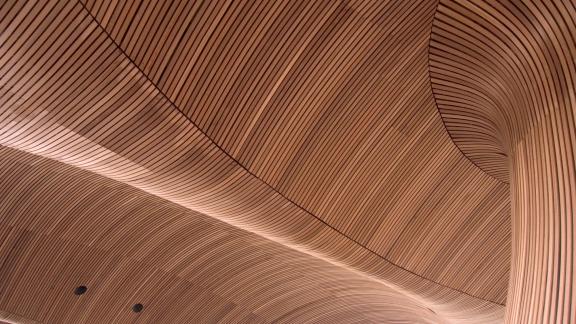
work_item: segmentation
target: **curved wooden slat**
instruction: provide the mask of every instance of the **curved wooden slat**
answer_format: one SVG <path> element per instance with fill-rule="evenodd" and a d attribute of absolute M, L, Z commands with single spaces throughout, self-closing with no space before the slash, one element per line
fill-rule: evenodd
<path fill-rule="evenodd" d="M 45 6 L 24 5 L 4 8 L 7 40 L 2 48 L 4 102 L 2 120 L 2 144 L 69 163 L 127 183 L 192 209 L 197 210 L 314 255 L 362 272 L 393 285 L 405 293 L 427 304 L 448 318 L 461 319 L 474 314 L 472 321 L 500 317 L 502 307 L 484 298 L 423 276 L 389 261 L 298 205 L 246 170 L 201 133 L 122 53 L 80 4 L 52 2 Z M 54 24 L 60 20 L 68 24 Z M 498 246 L 506 252 L 507 246 Z"/>
<path fill-rule="evenodd" d="M 505 302 L 508 268 L 509 234 L 507 186 L 492 180 L 464 159 L 446 134 L 430 93 L 426 48 L 436 1 L 270 2 L 206 2 L 192 6 L 184 2 L 169 6 L 154 2 L 130 3 L 86 2 L 86 7 L 124 53 L 160 91 L 206 135 L 243 167 L 285 197 L 363 246 L 424 277 L 499 303 Z M 461 278 L 446 271 L 446 263 L 463 270 Z M 500 237 L 489 250 L 482 246 L 494 236 Z M 442 225 L 448 218 L 455 224 L 449 229 Z M 170 15 L 176 8 L 182 8 L 179 16 Z M 160 30 L 157 34 L 141 33 L 147 30 Z M 265 16 L 261 21 L 251 17 L 261 14 Z M 424 252 L 422 242 L 430 248 Z"/>
<path fill-rule="evenodd" d="M 2 318 L 38 321 L 126 321 L 127 296 L 135 290 L 169 308 L 176 304 L 187 310 L 167 312 L 147 307 L 139 319 L 145 322 L 233 321 L 345 322 L 390 320 L 469 323 L 501 322 L 508 297 L 507 320 L 520 323 L 574 321 L 572 294 L 573 280 L 574 151 L 575 7 L 571 2 L 449 0 L 395 1 L 52 1 L 41 2 L 9 1 L 0 4 L 0 146 L 0 159 L 8 171 L 2 172 L 1 228 L 6 244 L 0 250 L 7 256 Z M 67 278 L 84 272 L 95 264 L 108 284 L 85 314 L 73 314 L 62 294 Z M 43 274 L 61 272 L 55 291 L 40 291 L 56 301 L 49 307 L 45 299 L 28 296 L 26 278 L 47 289 Z M 101 232 L 120 215 L 128 222 L 112 238 Z M 74 193 L 52 192 L 42 179 L 55 186 L 79 185 Z M 77 268 L 60 268 L 54 261 L 80 257 Z M 292 277 L 280 265 L 311 273 L 309 278 Z M 126 256 L 129 252 L 150 253 L 147 260 Z M 185 256 L 200 249 L 195 256 L 215 263 L 200 263 Z M 60 215 L 68 209 L 83 215 L 75 219 Z M 207 229 L 186 238 L 193 225 Z M 338 282 L 322 278 L 323 273 L 345 278 Z M 180 293 L 193 300 L 188 304 L 177 301 Z M 250 276 L 241 270 L 247 263 L 255 270 Z M 120 269 L 133 271 L 135 278 L 126 278 Z M 221 272 L 230 265 L 238 274 Z M 274 253 L 286 256 L 276 264 Z M 197 292 L 210 301 L 203 304 Z M 20 246 L 13 239 L 29 242 Z"/>
<path fill-rule="evenodd" d="M 576 323 L 574 240 L 576 205 L 576 97 L 575 93 L 576 85 L 576 5 L 571 1 L 533 1 L 489 3 L 481 1 L 441 1 L 436 17 L 431 42 L 431 73 L 435 95 L 448 129 L 457 143 L 469 157 L 488 172 L 511 181 L 513 243 L 512 267 L 506 317 L 508 323 Z"/>
<path fill-rule="evenodd" d="M 435 323 L 443 321 L 426 307 L 379 282 L 268 240 L 109 179 L 35 156 L 3 148 L 0 160 L 1 169 L 0 186 L 11 188 L 12 195 L 0 197 L 0 263 L 12 265 L 0 267 L 0 289 L 11 293 L 0 295 L 0 308 L 14 314 L 44 323 L 118 323 L 131 321 L 157 323 L 221 322 L 225 323 L 366 322 L 378 322 L 383 318 L 392 323 Z M 82 296 L 73 295 L 73 289 L 84 284 L 89 288 Z M 134 314 L 129 307 L 140 302 L 145 307 L 142 313 Z"/>

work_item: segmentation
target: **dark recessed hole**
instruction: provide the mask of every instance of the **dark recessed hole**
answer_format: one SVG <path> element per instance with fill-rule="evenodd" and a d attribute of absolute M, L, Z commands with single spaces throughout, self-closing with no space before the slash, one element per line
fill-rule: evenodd
<path fill-rule="evenodd" d="M 132 308 L 133 312 L 138 313 L 142 311 L 144 307 L 142 304 L 139 303 L 134 305 L 133 306 Z"/>
<path fill-rule="evenodd" d="M 74 293 L 76 295 L 80 295 L 84 294 L 87 290 L 87 287 L 85 286 L 79 286 L 75 288 Z"/>

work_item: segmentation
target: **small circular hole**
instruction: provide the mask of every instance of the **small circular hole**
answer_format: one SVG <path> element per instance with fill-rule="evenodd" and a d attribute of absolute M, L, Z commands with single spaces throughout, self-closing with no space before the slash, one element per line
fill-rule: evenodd
<path fill-rule="evenodd" d="M 134 305 L 133 306 L 132 308 L 133 312 L 138 313 L 142 311 L 144 307 L 142 304 L 139 303 Z"/>
<path fill-rule="evenodd" d="M 75 288 L 74 293 L 76 295 L 80 295 L 84 294 L 87 290 L 87 287 L 85 286 L 80 286 Z"/>

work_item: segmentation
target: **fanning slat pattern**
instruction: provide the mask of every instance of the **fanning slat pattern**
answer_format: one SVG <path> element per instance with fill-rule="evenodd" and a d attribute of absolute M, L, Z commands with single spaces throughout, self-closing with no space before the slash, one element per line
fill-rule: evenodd
<path fill-rule="evenodd" d="M 395 0 L 298 1 L 21 1 L 0 1 L 0 246 L 0 318 L 20 322 L 333 322 L 486 323 L 503 321 L 506 302 L 509 323 L 575 323 L 573 238 L 576 198 L 576 94 L 576 7 L 571 1 Z M 81 299 L 69 293 L 78 279 L 88 281 L 94 289 Z M 137 295 L 147 305 L 142 313 L 130 312 L 130 304 Z"/>
<path fill-rule="evenodd" d="M 449 320 L 470 318 L 471 322 L 497 319 L 501 314 L 505 286 L 502 280 L 507 271 L 506 266 L 494 274 L 468 265 L 469 276 L 456 281 L 439 269 L 427 277 L 390 262 L 380 254 L 297 204 L 251 173 L 202 133 L 191 119 L 183 114 L 118 47 L 80 3 L 58 2 L 36 4 L 18 2 L 1 8 L 6 39 L 2 47 L 2 96 L 4 102 L 1 121 L 3 132 L 0 138 L 2 144 L 78 166 L 126 183 L 186 207 L 226 221 L 279 242 L 392 284 L 404 293 L 425 303 Z M 500 186 L 462 159 L 439 127 L 434 127 L 438 136 L 443 136 L 445 148 L 461 166 L 459 180 L 466 181 L 477 176 L 486 180 L 487 190 L 473 192 L 472 205 L 481 204 L 482 196 Z M 457 237 L 458 226 L 447 231 L 435 225 L 433 230 L 422 228 L 422 232 Z M 427 245 L 431 253 L 443 253 L 442 246 L 445 242 L 436 238 Z M 499 199 L 496 215 L 506 216 L 507 201 Z M 496 230 L 489 226 L 485 230 L 475 231 L 475 236 L 491 236 Z M 412 215 L 406 214 L 399 220 L 400 229 L 410 223 Z M 468 214 L 455 213 L 457 225 L 462 227 Z M 496 255 L 505 258 L 508 246 L 503 244 L 494 247 L 504 253 Z M 415 259 L 421 253 L 413 244 L 409 251 Z M 440 126 L 438 117 L 431 114 L 428 120 Z M 446 204 L 448 196 L 444 195 L 436 198 Z M 471 278 L 477 279 L 477 284 L 467 287 Z M 461 264 L 475 264 L 463 258 Z M 507 232 L 503 230 L 503 242 L 506 242 Z M 448 278 L 443 283 L 435 276 Z M 420 192 L 421 200 L 428 196 Z M 464 242 L 474 238 L 463 237 Z M 397 261 L 409 264 L 407 259 Z M 430 212 L 440 214 L 444 210 Z M 435 263 L 431 257 L 427 262 Z"/>
<path fill-rule="evenodd" d="M 507 187 L 478 170 L 463 157 L 446 134 L 430 93 L 427 46 L 436 1 L 233 2 L 227 3 L 212 1 L 186 6 L 186 2 L 172 6 L 151 2 L 86 2 L 86 7 L 119 47 L 153 84 L 207 136 L 250 173 L 296 204 L 368 249 L 420 275 L 495 302 L 505 303 L 509 250 L 509 207 Z M 448 262 L 454 268 L 465 270 L 460 277 L 445 267 Z M 169 13 L 177 7 L 183 9 L 176 17 Z M 443 225 L 447 220 L 454 224 L 449 228 Z M 484 247 L 495 236 L 490 249 Z M 146 30 L 159 30 L 155 35 Z"/>
<path fill-rule="evenodd" d="M 459 288 L 470 283 L 468 278 L 455 282 L 441 282 L 396 265 L 298 205 L 246 170 L 195 127 L 193 122 L 178 110 L 123 53 L 80 4 L 55 2 L 39 5 L 18 2 L 13 6 L 3 7 L 6 41 L 2 49 L 3 92 L 2 133 L 0 140 L 2 144 L 68 163 L 134 186 L 189 208 L 223 220 L 292 247 L 360 271 L 394 285 L 403 292 L 425 302 L 450 319 L 460 319 L 476 314 L 473 321 L 498 318 L 506 288 L 501 279 L 508 270 L 495 274 L 469 267 L 479 278 L 477 284 L 465 291 Z M 486 177 L 489 186 L 499 185 L 468 164 L 460 172 L 471 171 L 473 177 Z M 441 253 L 442 241 L 435 241 L 432 252 Z M 477 231 L 476 236 L 494 234 L 490 227 L 485 231 Z M 503 244 L 494 247 L 505 252 L 499 255 L 505 257 L 508 246 Z M 507 202 L 500 200 L 502 214 L 504 218 Z M 403 215 L 403 226 L 410 221 L 410 215 Z M 449 150 L 456 152 L 451 143 L 446 141 Z M 455 236 L 456 227 L 446 234 Z M 434 235 L 444 231 L 438 226 Z M 413 257 L 418 257 L 418 251 L 413 249 Z M 437 270 L 431 276 L 443 274 Z M 492 289 L 497 282 L 501 288 Z"/>
<path fill-rule="evenodd" d="M 485 171 L 505 180 L 510 176 L 511 185 L 513 238 L 512 271 L 506 319 L 510 323 L 575 323 L 576 319 L 574 241 L 576 206 L 576 63 L 576 4 L 571 1 L 533 1 L 488 3 L 481 1 L 441 1 L 434 23 L 430 52 L 431 73 L 435 96 L 448 129 L 461 149 Z"/>

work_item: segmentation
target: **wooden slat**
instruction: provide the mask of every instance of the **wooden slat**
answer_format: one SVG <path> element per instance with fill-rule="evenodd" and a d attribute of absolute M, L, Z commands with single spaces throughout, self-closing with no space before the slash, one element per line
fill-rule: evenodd
<path fill-rule="evenodd" d="M 428 98 L 429 108 L 422 118 L 411 118 L 412 112 L 402 113 L 401 105 L 379 117 L 382 122 L 367 139 L 361 154 L 380 152 L 387 142 L 382 135 L 401 141 L 385 150 L 393 153 L 401 143 L 406 147 L 397 159 L 380 161 L 378 155 L 366 160 L 357 156 L 358 161 L 374 162 L 373 166 L 355 163 L 338 182 L 345 186 L 351 176 L 359 177 L 352 188 L 343 192 L 355 192 L 358 198 L 372 192 L 364 205 L 375 205 L 352 219 L 341 211 L 359 206 L 335 194 L 336 187 L 326 192 L 327 201 L 317 200 L 324 204 L 333 200 L 337 208 L 323 212 L 308 208 L 244 165 L 196 126 L 198 122 L 181 112 L 179 108 L 127 53 L 132 50 L 121 48 L 96 19 L 79 3 L 50 2 L 44 5 L 20 5 L 3 7 L 6 40 L 2 46 L 3 104 L 1 144 L 74 165 L 131 185 L 191 209 L 204 213 L 302 251 L 369 275 L 394 286 L 450 319 L 470 318 L 471 322 L 496 319 L 501 313 L 506 284 L 501 273 L 492 273 L 469 266 L 470 274 L 455 281 L 440 268 L 425 275 L 411 269 L 414 260 L 421 259 L 422 250 L 395 243 L 405 228 L 410 225 L 420 208 L 413 208 L 411 212 L 399 213 L 405 205 L 423 204 L 436 187 L 455 169 L 461 174 L 454 177 L 464 185 L 476 177 L 486 180 L 487 191 L 472 191 L 471 209 L 499 185 L 474 167 L 460 155 L 443 131 L 440 120 L 433 108 L 430 93 L 423 92 L 417 99 Z M 408 163 L 411 150 L 422 151 L 421 164 L 429 160 L 430 146 L 443 148 L 428 172 L 415 174 L 424 165 Z M 427 263 L 444 262 L 452 256 L 435 261 L 434 254 L 443 254 L 444 237 L 419 226 L 421 233 L 431 233 L 428 246 L 433 248 Z M 386 60 L 377 55 L 382 46 L 369 42 L 359 59 L 377 63 Z M 390 201 L 398 201 L 383 223 L 381 216 L 371 216 L 372 222 L 365 223 L 360 215 L 378 215 L 390 206 L 381 203 L 387 194 Z M 382 17 L 369 15 L 363 23 L 374 31 L 373 40 L 378 38 Z M 400 182 L 403 177 L 413 174 L 423 179 L 432 173 L 433 182 L 416 183 L 416 188 Z M 315 182 L 327 176 L 323 175 L 301 186 L 312 197 L 322 192 Z M 379 173 L 380 180 L 371 183 L 380 187 L 363 186 L 373 172 L 351 173 L 353 169 L 366 169 Z M 499 258 L 506 260 L 506 231 L 502 243 L 493 247 L 505 251 L 490 260 L 499 265 Z M 470 214 L 452 209 L 451 216 L 463 224 Z M 426 40 L 424 35 L 416 45 L 422 63 Z M 442 195 L 436 209 L 439 216 L 449 202 Z M 361 7 L 342 8 L 341 14 L 366 11 Z M 498 210 L 505 210 L 506 201 L 494 196 Z M 359 114 L 360 120 L 371 120 L 377 111 L 374 107 L 371 114 Z M 327 155 L 326 163 L 336 163 L 339 155 Z M 352 142 L 342 146 L 349 151 L 362 142 Z M 423 132 L 410 122 L 424 122 Z M 495 230 L 477 231 L 488 238 Z M 369 83 L 374 87 L 386 80 L 376 79 Z M 401 72 L 396 70 L 383 76 L 392 78 Z M 327 168 L 323 164 L 318 164 L 316 174 Z M 457 186 L 450 186 L 453 195 L 461 189 Z M 406 128 L 399 128 L 385 129 L 395 123 Z M 337 123 L 321 127 L 337 129 Z M 421 81 L 425 86 L 426 74 L 420 74 Z M 424 73 L 426 65 L 415 65 Z M 354 21 L 362 22 L 365 12 Z M 471 286 L 469 278 L 475 278 L 477 282 Z M 406 141 L 412 131 L 416 136 Z M 362 70 L 372 71 L 368 64 Z M 368 134 L 358 134 L 360 139 Z"/>
<path fill-rule="evenodd" d="M 431 75 L 435 97 L 449 132 L 461 149 L 485 171 L 511 184 L 512 218 L 512 262 L 506 319 L 508 323 L 575 323 L 576 319 L 574 241 L 576 206 L 576 93 L 576 4 L 572 1 L 547 1 L 499 2 L 493 3 L 477 1 L 441 1 L 435 18 L 430 49 Z"/>
<path fill-rule="evenodd" d="M 392 320 L 470 323 L 502 322 L 508 298 L 508 322 L 572 322 L 573 253 L 575 100 L 575 5 L 567 1 L 532 2 L 465 0 L 376 1 L 372 0 L 330 1 L 9 1 L 0 4 L 0 157 L 5 169 L 1 173 L 3 253 L 12 260 L 4 265 L 6 294 L 0 296 L 2 318 L 52 322 L 73 321 L 131 321 L 124 309 L 134 289 L 150 300 L 161 299 L 159 308 L 146 308 L 139 318 L 145 322 L 233 321 L 343 322 Z M 68 279 L 78 275 L 108 282 L 86 312 L 73 313 L 69 296 L 61 295 Z M 59 272 L 58 288 L 33 297 L 26 290 L 28 278 L 47 290 L 44 275 Z M 291 277 L 279 265 L 314 274 L 312 278 Z M 79 268 L 58 268 L 57 260 L 78 258 Z M 322 274 L 330 273 L 351 280 L 323 281 Z M 28 243 L 10 251 L 10 240 L 23 239 Z M 126 223 L 114 232 L 108 225 L 118 223 L 120 214 Z M 185 311 L 170 310 L 164 319 L 162 310 L 177 304 Z M 281 263 L 273 263 L 275 252 L 285 256 Z M 247 263 L 254 269 L 250 275 L 241 271 Z M 185 234 L 195 226 L 203 228 L 199 233 Z M 230 264 L 240 272 L 221 271 Z M 98 273 L 86 274 L 91 267 L 101 267 Z M 131 270 L 138 278 L 122 277 Z M 140 259 L 126 253 L 145 253 Z"/>
<path fill-rule="evenodd" d="M 368 249 L 425 277 L 499 303 L 505 302 L 508 270 L 509 246 L 509 204 L 506 185 L 488 177 L 463 157 L 446 134 L 430 91 L 427 61 L 427 48 L 435 2 L 308 2 L 207 2 L 189 8 L 167 22 L 155 2 L 144 3 L 134 12 L 134 4 L 101 2 L 87 3 L 87 8 L 120 48 L 152 83 L 208 137 L 250 173 L 296 204 Z M 477 223 L 483 212 L 496 218 L 475 228 L 477 235 L 461 235 L 468 223 Z M 140 30 L 172 28 L 173 39 L 156 34 L 143 36 Z M 447 262 L 467 270 L 460 278 L 443 270 Z M 455 225 L 446 232 L 441 219 L 452 219 Z M 494 234 L 499 237 L 489 249 L 481 248 Z M 259 12 L 267 18 L 258 24 L 250 19 Z M 421 225 L 422 221 L 437 224 L 435 229 Z M 450 251 L 448 245 L 462 247 L 463 251 Z M 428 251 L 422 250 L 422 242 L 427 242 Z M 408 229 L 413 235 L 400 237 Z M 459 258 L 461 253 L 475 256 Z M 478 268 L 478 259 L 486 265 Z M 214 16 L 208 25 L 204 20 Z"/>
<path fill-rule="evenodd" d="M 114 323 L 137 322 L 160 323 L 210 323 L 218 321 L 225 323 L 287 323 L 343 321 L 348 322 L 377 322 L 381 319 L 407 323 L 435 323 L 443 321 L 426 307 L 375 280 L 242 230 L 118 182 L 56 162 L 3 147 L 0 157 L 0 186 L 11 189 L 11 195 L 0 197 L 2 221 L 0 225 L 0 289 L 0 309 L 45 323 Z M 81 296 L 73 295 L 74 287 L 85 284 L 89 289 Z M 135 303 L 142 303 L 145 309 L 136 315 L 130 308 Z"/>

